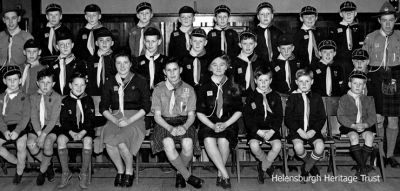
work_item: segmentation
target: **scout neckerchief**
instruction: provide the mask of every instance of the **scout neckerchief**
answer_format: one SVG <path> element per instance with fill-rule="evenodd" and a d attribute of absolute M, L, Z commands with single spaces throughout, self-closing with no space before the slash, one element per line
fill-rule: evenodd
<path fill-rule="evenodd" d="M 97 86 L 100 87 L 101 81 L 104 85 L 105 81 L 105 71 L 104 60 L 104 56 L 108 56 L 108 55 L 112 54 L 112 50 L 105 51 L 105 52 L 100 49 L 97 52 L 98 57 L 99 55 L 99 60 L 97 70 L 97 79 L 96 77 L 97 82 Z"/>
<path fill-rule="evenodd" d="M 267 91 L 263 91 L 257 87 L 256 90 L 258 93 L 262 94 L 263 98 L 264 114 L 264 119 L 266 119 L 268 115 L 268 112 L 272 113 L 272 111 L 268 103 L 268 101 L 266 95 L 267 94 L 271 92 L 273 90 L 269 88 Z"/>
<path fill-rule="evenodd" d="M 38 93 L 41 97 L 40 103 L 39 106 L 39 119 L 41 127 L 42 129 L 45 125 L 45 120 L 46 112 L 45 101 L 44 97 L 47 95 L 44 93 L 39 89 L 38 88 Z M 47 93 L 50 94 L 51 94 L 51 92 Z"/>
<path fill-rule="evenodd" d="M 347 94 L 355 100 L 355 102 L 357 109 L 356 123 L 361 123 L 362 121 L 362 110 L 361 99 L 360 101 L 361 94 L 358 95 L 354 93 L 350 90 L 348 90 Z"/>
<path fill-rule="evenodd" d="M 66 65 L 70 63 L 71 61 L 75 59 L 75 58 L 74 54 L 71 54 L 65 57 L 61 57 L 61 54 L 58 58 L 60 71 L 59 75 L 59 79 L 61 94 L 64 95 L 63 93 L 65 85 L 66 85 Z"/>
<path fill-rule="evenodd" d="M 268 56 L 269 61 L 271 62 L 273 57 L 273 53 L 272 49 L 273 49 L 271 41 L 271 36 L 270 31 L 269 29 L 270 25 L 266 26 L 260 23 L 261 24 L 258 24 L 259 27 L 265 29 L 264 34 L 266 46 L 267 46 Z"/>
<path fill-rule="evenodd" d="M 331 96 L 332 90 L 332 76 L 331 67 L 331 63 L 327 63 L 321 59 L 320 62 L 324 65 L 326 65 L 326 80 L 325 78 L 326 85 L 325 83 L 326 87 L 326 92 L 327 96 Z"/>
<path fill-rule="evenodd" d="M 223 114 L 223 86 L 226 82 L 228 79 L 225 75 L 221 78 L 220 82 L 217 83 L 213 81 L 217 87 L 216 105 L 216 114 L 218 118 L 221 118 Z M 215 107 L 214 108 L 215 110 Z"/>
<path fill-rule="evenodd" d="M 61 25 L 61 23 L 57 24 L 58 25 L 53 25 L 48 22 L 46 26 L 50 28 L 48 44 L 47 46 L 49 51 L 50 51 L 51 54 L 53 54 L 53 49 L 56 49 L 56 39 L 55 30 L 57 30 Z"/>
<path fill-rule="evenodd" d="M 155 70 L 155 65 L 154 61 L 157 60 L 160 55 L 161 54 L 155 53 L 156 54 L 150 53 L 147 49 L 145 52 L 145 56 L 149 61 L 149 70 L 150 82 L 149 86 L 150 84 L 150 89 L 153 89 L 154 87 Z"/>
<path fill-rule="evenodd" d="M 246 88 L 247 90 L 250 86 L 253 91 L 255 88 L 254 75 L 252 66 L 252 62 L 253 62 L 257 59 L 257 55 L 255 53 L 251 55 L 247 55 L 242 50 L 241 52 L 238 56 L 238 58 L 239 58 L 247 63 L 247 66 L 245 74 Z M 249 57 L 249 56 L 251 56 L 250 60 Z"/>
<path fill-rule="evenodd" d="M 71 97 L 76 100 L 76 116 L 78 129 L 80 127 L 79 123 L 81 122 L 83 125 L 84 121 L 84 114 L 83 107 L 81 101 L 82 98 L 86 96 L 86 93 L 80 94 L 82 95 L 76 96 L 71 90 L 70 95 Z"/>
<path fill-rule="evenodd" d="M 186 41 L 185 42 L 186 48 L 189 52 L 191 48 L 190 41 L 190 35 L 193 29 L 193 27 L 189 26 L 191 27 L 185 27 L 181 26 L 179 29 L 185 34 L 185 39 Z"/>
<path fill-rule="evenodd" d="M 118 90 L 119 104 L 119 110 L 122 114 L 124 117 L 124 90 L 128 85 L 131 81 L 134 75 L 133 73 L 129 72 L 127 76 L 126 76 L 124 80 L 122 80 L 121 76 L 117 73 L 115 77 L 116 80 L 119 86 Z"/>
<path fill-rule="evenodd" d="M 201 73 L 201 64 L 199 58 L 200 57 L 205 55 L 206 53 L 204 49 L 201 53 L 196 53 L 192 48 L 189 53 L 193 58 L 194 56 L 193 65 L 193 78 L 194 82 L 196 85 L 199 84 Z"/>
<path fill-rule="evenodd" d="M 380 33 L 385 37 L 385 43 L 384 47 L 383 56 L 381 64 L 382 67 L 382 64 L 385 70 L 387 69 L 388 59 L 388 53 L 389 37 L 393 34 L 393 30 L 390 34 L 387 34 L 380 29 Z"/>
<path fill-rule="evenodd" d="M 309 62 L 310 64 L 312 60 L 313 50 L 314 52 L 314 56 L 315 54 L 317 58 L 319 58 L 317 45 L 316 42 L 315 37 L 313 31 L 316 28 L 310 28 L 303 24 L 301 28 L 303 30 L 307 32 L 308 32 L 308 47 L 307 45 L 308 55 Z"/>
<path fill-rule="evenodd" d="M 289 92 L 291 89 L 291 69 L 289 63 L 289 61 L 293 59 L 294 56 L 291 56 L 287 59 L 285 59 L 282 55 L 281 53 L 278 57 L 279 60 L 281 60 L 285 61 L 285 80 L 287 84 Z"/>
<path fill-rule="evenodd" d="M 221 27 L 217 25 L 213 28 L 220 31 L 221 31 L 221 44 L 220 42 L 221 51 L 225 52 L 226 54 L 227 52 L 227 45 L 226 34 L 225 34 L 227 29 L 230 27 L 228 26 L 224 28 L 221 28 Z"/>
<path fill-rule="evenodd" d="M 137 26 L 140 30 L 139 46 L 139 50 L 138 55 L 141 55 L 143 50 L 144 50 L 144 34 L 145 28 L 149 23 L 144 24 L 140 22 L 138 22 Z"/>
<path fill-rule="evenodd" d="M 85 28 L 89 30 L 90 30 L 89 35 L 87 39 L 87 48 L 92 56 L 94 55 L 95 49 L 95 41 L 93 31 L 96 29 L 103 27 L 101 23 L 99 21 L 97 24 L 93 25 L 89 23 L 86 24 Z"/>
<path fill-rule="evenodd" d="M 340 24 L 347 27 L 346 30 L 346 39 L 348 51 L 349 50 L 351 51 L 353 47 L 352 31 L 351 26 L 356 24 L 355 22 L 351 23 L 349 23 L 345 21 L 341 21 Z"/>
<path fill-rule="evenodd" d="M 169 114 L 172 115 L 173 115 L 173 110 L 175 105 L 176 99 L 175 93 L 178 88 L 183 84 L 182 80 L 180 80 L 175 84 L 170 83 L 168 79 L 165 82 L 165 84 L 168 90 L 171 91 L 172 91 L 171 96 L 169 102 Z"/>
<path fill-rule="evenodd" d="M 13 40 L 14 36 L 18 34 L 21 30 L 17 25 L 17 28 L 13 31 L 11 32 L 8 30 L 7 29 L 3 31 L 8 35 L 9 39 L 8 37 L 7 55 L 7 58 L 3 64 L 3 68 L 6 64 L 10 64 L 10 63 L 12 56 L 12 50 Z"/>
<path fill-rule="evenodd" d="M 36 66 L 40 65 L 38 58 L 37 60 L 33 61 L 35 62 L 30 63 L 26 63 L 24 69 L 22 76 L 22 88 L 25 84 L 25 91 L 27 94 L 29 89 L 30 83 L 30 69 Z"/>
<path fill-rule="evenodd" d="M 3 102 L 2 115 L 5 116 L 5 114 L 8 102 L 13 99 L 18 95 L 19 91 L 19 89 L 14 91 L 12 91 L 7 88 L 5 91 L 6 94 L 5 94 Z"/>
<path fill-rule="evenodd" d="M 310 101 L 307 96 L 307 94 L 310 92 L 302 92 L 299 88 L 292 93 L 300 93 L 302 96 L 304 109 L 303 112 L 303 130 L 307 132 L 307 130 L 309 123 L 310 107 Z"/>

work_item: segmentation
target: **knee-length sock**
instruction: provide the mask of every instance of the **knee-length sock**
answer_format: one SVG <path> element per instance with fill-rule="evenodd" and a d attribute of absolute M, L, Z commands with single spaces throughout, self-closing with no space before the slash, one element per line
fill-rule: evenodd
<path fill-rule="evenodd" d="M 190 173 L 187 168 L 184 164 L 180 156 L 177 157 L 177 158 L 170 161 L 171 163 L 179 172 L 184 178 L 186 180 L 190 177 Z"/>

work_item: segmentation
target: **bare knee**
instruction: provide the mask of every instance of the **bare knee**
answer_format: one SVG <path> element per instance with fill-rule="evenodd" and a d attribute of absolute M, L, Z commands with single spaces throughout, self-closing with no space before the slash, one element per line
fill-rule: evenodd
<path fill-rule="evenodd" d="M 313 143 L 315 152 L 318 154 L 322 154 L 324 149 L 324 144 L 323 140 L 319 139 L 315 140 Z"/>
<path fill-rule="evenodd" d="M 365 144 L 368 146 L 372 146 L 374 139 L 374 134 L 372 132 L 366 131 L 368 132 L 364 132 L 362 135 L 365 141 Z"/>
<path fill-rule="evenodd" d="M 349 137 L 349 138 L 351 145 L 355 145 L 359 144 L 359 136 L 358 134 L 354 132 L 351 132 L 346 135 Z"/>
<path fill-rule="evenodd" d="M 188 154 L 188 153 L 192 153 L 193 151 L 193 142 L 191 138 L 185 138 L 183 139 L 182 140 L 181 146 L 182 148 L 182 152 Z"/>
<path fill-rule="evenodd" d="M 164 138 L 162 142 L 163 142 L 163 144 L 165 152 L 172 153 L 175 149 L 175 144 L 172 138 L 168 137 L 167 137 L 165 138 Z"/>
<path fill-rule="evenodd" d="M 258 140 L 253 139 L 249 141 L 249 145 L 252 152 L 256 152 L 260 150 L 260 145 Z"/>
<path fill-rule="evenodd" d="M 272 147 L 272 148 L 271 150 L 275 152 L 280 152 L 281 148 L 282 148 L 282 144 L 280 140 L 276 140 L 271 142 L 270 143 Z"/>
<path fill-rule="evenodd" d="M 304 146 L 303 141 L 299 140 L 293 140 L 293 146 L 296 153 L 297 154 L 303 154 L 304 150 Z"/>
<path fill-rule="evenodd" d="M 92 142 L 93 142 L 92 138 L 87 136 L 86 138 L 85 136 L 82 142 L 83 142 L 83 147 L 84 149 L 88 149 L 88 150 L 92 149 Z"/>
<path fill-rule="evenodd" d="M 65 135 L 59 135 L 57 139 L 58 149 L 63 149 L 67 148 L 67 144 L 69 140 Z"/>
<path fill-rule="evenodd" d="M 388 128 L 392 129 L 396 129 L 394 130 L 398 129 L 398 117 L 388 117 Z"/>

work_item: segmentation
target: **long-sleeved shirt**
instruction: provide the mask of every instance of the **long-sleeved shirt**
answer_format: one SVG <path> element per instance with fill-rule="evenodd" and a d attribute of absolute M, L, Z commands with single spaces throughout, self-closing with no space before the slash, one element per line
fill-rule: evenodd
<path fill-rule="evenodd" d="M 45 95 L 44 94 L 45 108 L 45 116 L 44 129 L 42 129 L 40 121 L 40 108 L 41 94 L 37 93 L 30 95 L 31 113 L 31 123 L 35 131 L 35 132 L 42 131 L 46 133 L 47 134 L 53 130 L 53 129 L 56 125 L 60 126 L 60 121 L 59 116 L 60 118 L 61 104 L 62 99 L 61 95 L 54 91 L 52 91 Z"/>
<path fill-rule="evenodd" d="M 100 81 L 100 86 L 97 85 L 97 71 L 99 64 L 99 57 L 96 52 L 96 54 L 95 55 L 88 58 L 86 63 L 87 67 L 88 81 L 86 91 L 88 95 L 95 96 L 101 96 L 102 90 L 103 87 L 105 82 L 115 77 L 115 76 L 117 72 L 115 65 L 114 56 L 114 54 L 109 54 L 111 55 L 104 56 L 104 73 L 105 79 L 103 83 L 102 77 L 100 78 L 101 82 Z"/>
<path fill-rule="evenodd" d="M 22 30 L 16 34 L 12 37 L 11 56 L 10 62 L 9 64 L 7 60 L 8 58 L 8 52 L 9 40 L 10 36 L 4 31 L 0 32 L 0 63 L 2 66 L 5 62 L 6 64 L 7 65 L 16 65 L 20 67 L 23 66 L 26 60 L 26 56 L 23 53 L 23 47 L 26 41 L 30 39 L 33 39 L 33 36 L 29 33 Z"/>
<path fill-rule="evenodd" d="M 73 52 L 77 57 L 83 60 L 87 60 L 90 56 L 93 56 L 90 52 L 87 47 L 87 43 L 89 38 L 90 32 L 91 30 L 85 27 L 83 27 L 78 31 L 78 35 L 76 37 L 74 45 Z M 100 27 L 92 30 L 94 34 L 96 33 L 95 31 L 105 27 Z M 97 48 L 96 46 L 94 47 L 96 50 L 94 51 L 94 55 L 96 55 L 96 53 Z M 96 41 L 96 39 L 93 40 Z"/>
<path fill-rule="evenodd" d="M 145 49 L 144 44 L 141 52 L 139 52 L 139 50 L 140 46 L 138 45 L 140 44 L 141 32 L 142 28 L 135 25 L 129 32 L 129 36 L 128 41 L 130 50 L 133 57 L 137 57 L 141 55 L 144 55 L 145 51 Z M 143 28 L 143 33 L 150 27 L 156 28 L 156 29 L 160 30 L 158 26 L 154 23 L 150 22 L 149 24 L 144 27 Z M 158 47 L 158 52 L 162 54 L 164 53 L 164 48 L 163 46 L 164 42 L 162 42 Z M 144 35 L 143 37 L 143 43 L 144 41 Z"/>
<path fill-rule="evenodd" d="M 295 56 L 300 59 L 303 63 L 310 64 L 317 62 L 319 60 L 318 57 L 319 57 L 314 50 L 313 48 L 312 53 L 312 58 L 311 62 L 309 61 L 308 50 L 309 35 L 308 31 L 302 30 L 304 29 L 299 29 L 295 34 L 293 37 L 295 49 L 294 52 Z M 324 34 L 323 34 L 321 29 L 317 28 L 313 30 L 313 34 L 316 42 L 317 47 L 321 40 L 324 40 Z"/>
<path fill-rule="evenodd" d="M 149 66 L 150 60 L 144 55 L 142 55 L 136 58 L 133 68 L 134 67 L 133 71 L 135 71 L 139 74 L 146 78 L 148 85 L 150 82 L 150 75 Z M 163 72 L 163 66 L 167 61 L 167 57 L 161 54 L 160 54 L 157 59 L 154 60 L 154 86 L 161 82 L 165 80 L 165 76 Z"/>
<path fill-rule="evenodd" d="M 189 54 L 188 54 L 182 58 L 180 62 L 182 69 L 181 77 L 183 81 L 196 88 L 197 87 L 201 86 L 205 81 L 210 79 L 211 75 L 210 71 L 208 70 L 208 66 L 210 61 L 208 55 L 206 54 L 202 55 L 204 56 L 199 56 L 198 59 L 200 62 L 200 77 L 199 84 L 196 85 L 194 81 L 194 77 L 193 72 L 194 68 L 193 63 L 195 57 Z"/>
<path fill-rule="evenodd" d="M 95 118 L 94 104 L 91 96 L 86 96 L 88 95 L 83 96 L 80 98 L 84 115 L 83 116 L 83 124 L 81 119 L 78 125 L 76 114 L 77 116 L 77 99 L 74 98 L 69 95 L 63 99 L 62 102 L 60 116 L 60 120 L 61 128 L 60 132 L 66 134 L 68 134 L 70 130 L 76 133 L 78 133 L 83 130 L 87 131 L 85 132 L 93 131 L 94 125 L 94 116 Z"/>
<path fill-rule="evenodd" d="M 386 39 L 381 30 L 377 30 L 373 32 L 369 34 L 368 34 L 364 41 L 363 49 L 367 50 L 369 54 L 369 58 L 370 60 L 369 65 L 372 66 L 377 67 L 382 66 L 383 68 L 383 62 L 382 64 L 384 54 L 385 44 Z M 388 38 L 387 53 L 386 57 L 387 59 L 386 66 L 396 66 L 400 65 L 400 32 L 399 30 L 395 30 Z"/>
<path fill-rule="evenodd" d="M 273 79 L 271 85 L 272 89 L 280 93 L 287 94 L 291 94 L 289 93 L 295 90 L 296 90 L 297 86 L 295 83 L 296 77 L 295 75 L 297 71 L 297 70 L 307 67 L 300 60 L 296 58 L 291 59 L 287 60 L 289 61 L 290 75 L 290 87 L 286 81 L 286 70 L 285 66 L 286 62 L 285 60 L 282 60 L 278 58 L 273 61 L 271 65 L 271 69 L 273 70 Z"/>
<path fill-rule="evenodd" d="M 221 30 L 213 29 L 208 33 L 207 38 L 206 52 L 210 54 L 212 60 L 216 57 L 218 56 L 221 51 Z M 238 43 L 239 43 L 238 35 L 236 31 L 232 29 L 229 28 L 225 30 L 225 35 L 227 46 L 227 51 L 226 49 L 227 54 L 230 58 L 234 58 L 235 57 L 239 54 L 240 50 Z"/>
<path fill-rule="evenodd" d="M 25 92 L 27 95 L 31 95 L 37 92 L 38 88 L 37 83 L 36 85 L 37 79 L 37 73 L 43 69 L 47 67 L 45 66 L 40 64 L 29 68 L 29 84 L 28 90 L 26 86 L 28 85 L 27 81 L 25 82 L 24 86 L 21 86 L 21 90 Z M 19 69 L 21 69 L 21 73 L 23 73 L 25 68 L 25 64 L 24 66 Z"/>
<path fill-rule="evenodd" d="M 52 54 L 48 48 L 48 46 L 50 31 L 50 27 L 45 26 L 44 28 L 40 29 L 39 36 L 36 38 L 34 39 L 38 39 L 40 43 L 41 49 L 41 57 L 49 56 L 54 55 L 59 55 L 59 51 L 53 47 L 53 51 Z M 57 39 L 57 32 L 58 30 L 67 31 L 71 31 L 63 24 L 59 25 L 61 26 L 55 28 L 55 38 Z M 54 43 L 56 43 L 55 41 Z"/>
<path fill-rule="evenodd" d="M 350 128 L 352 124 L 355 124 L 357 119 L 357 109 L 358 111 L 354 98 L 347 94 L 345 94 L 340 98 L 337 113 L 337 115 L 339 123 L 346 127 Z M 376 124 L 376 114 L 374 101 L 373 97 L 368 97 L 364 95 L 360 95 L 361 109 L 362 107 L 361 116 L 361 122 L 363 123 L 367 123 L 369 128 L 370 127 Z"/>
<path fill-rule="evenodd" d="M 312 91 L 321 95 L 322 96 L 328 96 L 327 93 L 326 78 L 328 65 L 324 64 L 321 62 L 317 62 L 311 66 L 311 68 L 314 74 L 314 82 L 312 86 Z M 339 96 L 343 95 L 343 90 L 342 86 L 346 85 L 348 84 L 343 84 L 343 71 L 340 65 L 336 63 L 331 63 L 333 64 L 329 64 L 331 72 L 331 81 L 332 91 L 330 96 Z"/>
<path fill-rule="evenodd" d="M 179 59 L 180 59 L 189 54 L 189 50 L 187 50 L 186 43 L 186 39 L 184 31 L 183 33 L 179 28 L 171 33 L 169 45 L 168 54 L 169 57 L 175 57 Z"/>
<path fill-rule="evenodd" d="M 13 130 L 18 133 L 19 133 L 26 128 L 28 123 L 30 119 L 30 102 L 29 98 L 26 94 L 19 90 L 18 94 L 12 99 L 8 99 L 7 106 L 5 110 L 5 114 L 4 116 L 2 112 L 0 112 L 0 130 L 3 134 L 7 129 L 7 125 L 12 125 L 17 124 L 16 128 Z M 4 103 L 4 98 L 6 95 L 6 93 L 2 93 L 1 95 L 0 93 L 0 107 L 2 110 Z"/>
<path fill-rule="evenodd" d="M 268 52 L 268 48 L 266 43 L 265 32 L 266 28 L 263 28 L 259 26 L 258 26 L 254 29 L 254 33 L 257 37 L 257 45 L 255 49 L 256 53 L 267 61 L 270 62 Z M 273 25 L 272 25 L 267 28 L 270 30 L 271 45 L 272 53 L 273 53 L 272 58 L 276 58 L 279 54 L 277 47 L 278 47 L 278 41 L 279 37 L 284 33 L 282 31 Z"/>

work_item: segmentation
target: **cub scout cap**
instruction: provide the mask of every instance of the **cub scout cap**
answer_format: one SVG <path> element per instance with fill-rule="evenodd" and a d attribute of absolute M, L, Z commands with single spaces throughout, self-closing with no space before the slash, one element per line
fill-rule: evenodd
<path fill-rule="evenodd" d="M 86 6 L 84 10 L 85 14 L 87 12 L 97 12 L 101 13 L 101 10 L 99 6 L 95 4 L 90 4 Z"/>
<path fill-rule="evenodd" d="M 203 29 L 199 28 L 196 28 L 192 30 L 191 36 L 199 37 L 203 37 L 206 38 L 206 33 Z"/>
<path fill-rule="evenodd" d="M 54 11 L 57 11 L 62 12 L 62 9 L 60 5 L 52 3 L 53 4 L 49 4 L 46 8 L 46 13 Z"/>
<path fill-rule="evenodd" d="M 191 13 L 195 14 L 195 11 L 192 7 L 188 6 L 184 6 L 179 9 L 179 14 L 186 13 Z"/>
<path fill-rule="evenodd" d="M 216 7 L 214 11 L 214 14 L 219 14 L 217 13 L 225 12 L 229 14 L 230 16 L 231 11 L 229 7 L 225 5 L 220 5 Z"/>
<path fill-rule="evenodd" d="M 110 31 L 106 28 L 104 27 L 102 27 L 96 30 L 94 30 L 94 36 L 96 40 L 101 37 L 109 37 L 113 38 L 113 36 L 111 32 L 112 31 Z"/>
<path fill-rule="evenodd" d="M 150 3 L 146 2 L 142 2 L 138 4 L 136 8 L 136 12 L 138 13 L 146 9 L 148 9 L 152 10 L 152 7 Z"/>
<path fill-rule="evenodd" d="M 317 11 L 315 7 L 310 6 L 306 6 L 302 8 L 300 12 L 300 16 L 307 15 L 317 15 Z"/>
<path fill-rule="evenodd" d="M 21 72 L 19 67 L 15 65 L 7 65 L 9 66 L 4 66 L 0 71 L 0 73 L 4 74 L 3 75 L 4 80 L 7 76 L 11 76 L 12 75 L 17 74 L 21 75 Z"/>
<path fill-rule="evenodd" d="M 274 11 L 272 4 L 271 4 L 268 2 L 263 2 L 261 3 L 257 6 L 257 14 L 258 14 L 260 10 L 264 8 L 268 8 L 271 9 L 272 14 Z"/>
<path fill-rule="evenodd" d="M 355 60 L 367 60 L 369 59 L 369 55 L 367 51 L 363 49 L 359 48 L 361 49 L 357 49 L 352 52 L 352 59 Z"/>
<path fill-rule="evenodd" d="M 360 71 L 355 71 L 357 70 L 351 72 L 349 77 L 349 81 L 351 81 L 351 79 L 356 78 L 367 80 L 367 76 L 364 72 Z"/>
<path fill-rule="evenodd" d="M 318 50 L 320 51 L 326 49 L 334 49 L 336 52 L 336 43 L 332 40 L 324 40 L 320 42 L 318 46 Z"/>
<path fill-rule="evenodd" d="M 73 36 L 71 31 L 68 30 L 70 29 L 61 28 L 57 30 L 56 33 L 56 42 L 63 40 L 71 39 L 69 40 L 73 41 Z"/>
<path fill-rule="evenodd" d="M 344 11 L 355 11 L 357 8 L 354 2 L 348 1 L 343 2 L 340 6 L 340 10 L 341 12 Z"/>
<path fill-rule="evenodd" d="M 291 35 L 287 34 L 284 34 L 280 36 L 278 40 L 278 46 L 287 45 L 292 45 L 293 43 L 293 39 Z"/>
<path fill-rule="evenodd" d="M 30 39 L 26 41 L 23 47 L 24 49 L 24 50 L 28 48 L 36 48 L 40 49 L 40 43 L 37 41 L 33 39 Z"/>

